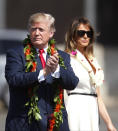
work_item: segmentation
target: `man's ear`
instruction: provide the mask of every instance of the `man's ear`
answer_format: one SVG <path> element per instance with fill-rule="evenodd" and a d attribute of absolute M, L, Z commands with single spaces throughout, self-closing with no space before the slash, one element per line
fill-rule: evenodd
<path fill-rule="evenodd" d="M 54 34 L 54 32 L 52 30 L 50 33 L 50 38 L 52 38 Z"/>

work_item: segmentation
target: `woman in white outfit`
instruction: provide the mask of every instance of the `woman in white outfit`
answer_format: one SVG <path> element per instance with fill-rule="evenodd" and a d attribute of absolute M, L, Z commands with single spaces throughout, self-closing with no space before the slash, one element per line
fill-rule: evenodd
<path fill-rule="evenodd" d="M 102 84 L 104 80 L 104 76 L 103 71 L 97 62 L 97 61 L 93 54 L 93 53 L 94 31 L 88 20 L 86 18 L 82 18 L 78 19 L 76 18 L 72 23 L 69 28 L 69 29 L 66 34 L 66 52 L 70 53 L 71 59 L 71 64 L 75 73 L 79 78 L 79 82 L 77 86 L 74 90 L 68 91 L 67 90 L 68 97 L 66 106 L 68 115 L 68 119 L 70 131 L 99 131 L 99 113 L 102 118 L 106 124 L 107 128 L 108 131 L 116 131 L 116 130 L 112 123 L 105 106 L 100 93 L 100 87 Z"/>

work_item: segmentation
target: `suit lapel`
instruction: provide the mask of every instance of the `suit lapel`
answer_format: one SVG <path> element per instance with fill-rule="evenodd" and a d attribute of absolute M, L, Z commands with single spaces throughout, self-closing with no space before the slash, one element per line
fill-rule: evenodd
<path fill-rule="evenodd" d="M 47 52 L 46 59 L 47 62 L 47 59 L 50 57 Z"/>

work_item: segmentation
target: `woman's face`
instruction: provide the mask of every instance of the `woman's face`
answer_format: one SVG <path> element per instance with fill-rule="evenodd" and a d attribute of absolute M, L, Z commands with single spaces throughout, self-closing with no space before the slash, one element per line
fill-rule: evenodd
<path fill-rule="evenodd" d="M 78 48 L 83 48 L 87 47 L 90 41 L 90 38 L 92 38 L 92 33 L 89 28 L 88 25 L 80 24 L 77 29 L 77 38 L 76 43 L 77 41 L 77 48 L 80 49 Z"/>

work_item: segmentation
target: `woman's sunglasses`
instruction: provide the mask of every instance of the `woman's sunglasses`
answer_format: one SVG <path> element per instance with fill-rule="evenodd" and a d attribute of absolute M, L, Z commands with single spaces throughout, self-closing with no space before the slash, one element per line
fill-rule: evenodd
<path fill-rule="evenodd" d="M 77 36 L 79 37 L 83 37 L 86 33 L 87 37 L 92 38 L 93 36 L 93 32 L 91 31 L 79 30 L 77 30 Z"/>

